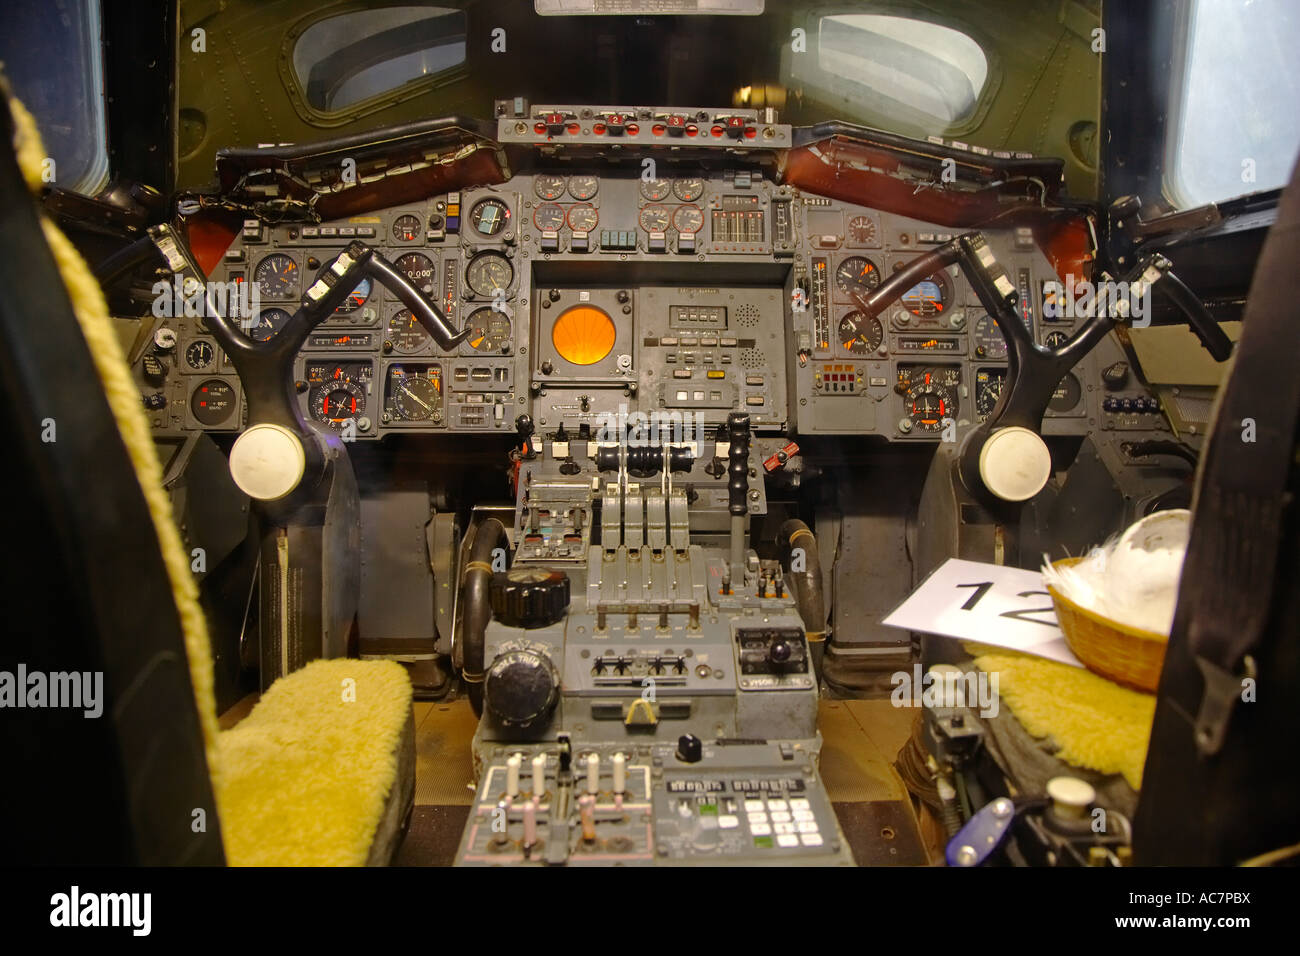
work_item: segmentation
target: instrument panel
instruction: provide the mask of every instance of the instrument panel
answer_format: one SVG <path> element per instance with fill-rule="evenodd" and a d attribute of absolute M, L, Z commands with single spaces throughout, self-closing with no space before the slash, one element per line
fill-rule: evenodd
<path fill-rule="evenodd" d="M 257 341 L 274 337 L 318 273 L 354 238 L 374 246 L 440 307 L 453 327 L 473 330 L 450 354 L 444 353 L 389 290 L 365 279 L 311 336 L 295 363 L 295 385 L 303 415 L 317 425 L 365 441 L 400 432 L 513 432 L 518 415 L 529 414 L 540 431 L 583 431 L 640 414 L 680 414 L 688 424 L 717 426 L 733 408 L 748 411 L 759 432 L 877 436 L 891 442 L 947 440 L 991 413 L 1006 377 L 1007 345 L 955 266 L 924 279 L 877 317 L 863 314 L 858 300 L 918 255 L 951 238 L 956 230 L 792 189 L 756 163 L 694 163 L 689 157 L 640 165 L 550 160 L 539 150 L 535 166 L 499 185 L 451 192 L 342 221 L 276 225 L 249 219 L 210 280 L 256 292 L 258 310 L 243 332 Z M 154 334 L 171 346 L 150 348 L 137 367 L 141 388 L 157 432 L 235 431 L 242 427 L 242 396 L 235 371 L 199 318 L 158 319 Z M 1043 319 L 1043 285 L 1057 276 L 1027 230 L 995 229 L 984 232 L 1022 294 L 1022 316 L 1042 344 L 1057 345 L 1073 333 L 1071 323 Z M 1100 366 L 1115 361 L 1118 348 L 1106 342 L 1059 387 L 1043 431 L 1079 434 L 1101 417 Z"/>

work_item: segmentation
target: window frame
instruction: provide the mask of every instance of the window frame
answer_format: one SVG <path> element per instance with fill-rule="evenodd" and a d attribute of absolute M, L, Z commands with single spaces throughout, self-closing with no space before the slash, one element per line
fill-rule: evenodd
<path fill-rule="evenodd" d="M 422 3 L 417 0 L 391 0 L 377 4 L 355 1 L 328 8 L 329 16 L 321 16 L 321 10 L 312 11 L 293 23 L 286 32 L 280 44 L 279 72 L 291 103 L 301 119 L 310 125 L 325 128 L 344 126 L 408 100 L 466 78 L 469 74 L 468 38 L 472 29 L 469 9 L 456 0 L 436 0 L 430 3 Z M 438 73 L 412 79 L 395 88 L 359 101 L 339 110 L 322 111 L 311 104 L 297 74 L 293 60 L 294 47 L 306 31 L 317 24 L 342 16 L 374 12 L 381 9 L 419 6 L 444 7 L 455 10 L 464 18 L 467 41 L 465 60 Z"/>
<path fill-rule="evenodd" d="M 939 136 L 947 140 L 960 139 L 981 126 L 1002 83 L 1003 69 L 997 50 L 974 24 L 955 16 L 939 19 L 929 12 L 893 3 L 886 3 L 866 9 L 836 5 L 814 7 L 803 12 L 802 26 L 811 43 L 818 43 L 822 20 L 827 17 L 866 14 L 914 21 L 959 32 L 976 44 L 984 57 L 987 69 L 984 85 L 976 94 L 975 104 L 969 115 L 960 122 L 936 131 L 929 128 L 938 119 L 931 114 L 905 106 L 897 112 L 882 112 L 865 105 L 860 111 L 870 124 L 888 131 L 915 138 Z M 814 88 L 818 96 L 837 95 L 837 87 L 823 84 L 825 79 L 851 84 L 856 81 L 827 72 L 820 64 L 820 50 L 813 54 L 817 59 L 811 71 L 795 72 L 796 55 L 786 43 L 782 55 L 783 72 L 794 86 L 800 84 Z M 858 83 L 864 89 L 871 89 L 866 84 Z"/>

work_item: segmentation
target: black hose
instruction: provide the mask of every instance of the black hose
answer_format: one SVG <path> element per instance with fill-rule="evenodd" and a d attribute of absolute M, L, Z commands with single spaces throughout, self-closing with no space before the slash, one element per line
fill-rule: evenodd
<path fill-rule="evenodd" d="M 165 264 L 165 260 L 155 244 L 152 237 L 146 235 L 107 257 L 94 268 L 94 276 L 103 289 L 107 289 L 114 285 L 122 276 L 134 271 L 150 260 L 157 260 L 158 264 Z"/>
<path fill-rule="evenodd" d="M 782 524 L 779 532 L 782 549 L 790 555 L 790 568 L 789 573 L 798 611 L 804 624 L 812 661 L 817 674 L 821 673 L 826 641 L 826 617 L 822 573 L 817 542 L 812 532 L 802 520 L 790 519 Z M 793 570 L 795 549 L 802 549 L 802 570 Z"/>
<path fill-rule="evenodd" d="M 481 716 L 483 707 L 483 685 L 485 674 L 485 631 L 491 617 L 489 591 L 493 573 L 492 564 L 493 552 L 506 543 L 506 529 L 498 518 L 487 518 L 479 524 L 470 550 L 469 559 L 464 576 L 462 600 L 464 609 L 462 633 L 463 644 L 462 665 L 462 676 L 470 702 L 476 716 Z"/>

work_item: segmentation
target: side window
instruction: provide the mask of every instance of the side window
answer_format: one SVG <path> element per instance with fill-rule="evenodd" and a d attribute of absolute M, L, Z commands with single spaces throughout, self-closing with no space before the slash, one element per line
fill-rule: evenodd
<path fill-rule="evenodd" d="M 466 58 L 466 17 L 464 11 L 443 7 L 417 6 L 393 6 L 343 14 L 314 23 L 299 37 L 293 47 L 292 61 L 295 77 L 311 109 L 324 113 L 338 112 L 411 83 L 436 76 L 463 64 Z"/>
<path fill-rule="evenodd" d="M 817 42 L 817 70 L 824 82 L 850 101 L 867 106 L 871 112 L 889 115 L 910 115 L 920 124 L 938 131 L 962 124 L 974 114 L 989 74 L 989 63 L 979 44 L 966 34 L 942 25 L 903 17 L 872 14 L 842 14 L 820 17 Z"/>
<path fill-rule="evenodd" d="M 1165 193 L 1176 206 L 1185 209 L 1287 184 L 1300 144 L 1300 75 L 1295 69 L 1295 52 L 1300 46 L 1300 6 L 1290 0 L 1193 0 L 1190 10 L 1180 83 L 1175 84 L 1166 149 Z"/>
<path fill-rule="evenodd" d="M 98 0 L 67 0 L 59 3 L 31 3 L 6 11 L 4 27 L 0 31 L 0 63 L 15 95 L 35 117 L 49 160 L 45 174 L 50 185 L 92 196 L 106 184 L 109 174 L 100 37 L 100 10 Z"/>

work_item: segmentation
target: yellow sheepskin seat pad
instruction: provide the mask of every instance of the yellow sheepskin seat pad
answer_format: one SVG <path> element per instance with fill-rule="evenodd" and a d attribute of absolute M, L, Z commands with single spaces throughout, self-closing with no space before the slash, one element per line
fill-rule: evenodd
<path fill-rule="evenodd" d="M 999 694 L 1026 730 L 1037 738 L 1051 738 L 1061 749 L 1054 755 L 1067 763 L 1107 774 L 1120 773 L 1132 788 L 1139 791 L 1156 701 L 1153 695 L 1126 688 L 1089 671 L 1039 657 L 978 645 L 967 645 L 975 657 L 975 665 L 987 673 L 998 673 Z"/>
<path fill-rule="evenodd" d="M 388 862 L 372 859 L 372 845 L 386 818 L 401 817 L 408 796 L 394 791 L 414 776 L 398 768 L 408 758 L 413 762 L 412 689 L 404 668 L 393 661 L 319 660 L 275 682 L 243 721 L 218 736 L 221 821 L 228 863 L 247 866 L 341 866 Z"/>

